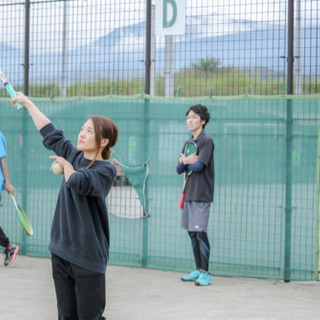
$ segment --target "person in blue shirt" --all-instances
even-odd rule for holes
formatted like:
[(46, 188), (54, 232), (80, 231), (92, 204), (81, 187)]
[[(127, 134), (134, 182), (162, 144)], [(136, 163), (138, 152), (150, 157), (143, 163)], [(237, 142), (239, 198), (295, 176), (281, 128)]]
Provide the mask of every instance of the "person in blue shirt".
[[(9, 170), (7, 165), (6, 156), (7, 156), (6, 151), (6, 140), (1, 131), (0, 133), (0, 162), (1, 166), (0, 171), (0, 192), (5, 190), (9, 193), (14, 193), (14, 188), (11, 184), (9, 174)], [(7, 266), (13, 263), (19, 250), (19, 246), (12, 244), (1, 227), (0, 228), (0, 245), (5, 248), (4, 253), (5, 254), (4, 265)], [(0, 203), (1, 201), (1, 193), (0, 195)]]
[(61, 130), (56, 129), (49, 119), (26, 97), (19, 91), (18, 96), (12, 99), (14, 106), (17, 101), (27, 109), (33, 121), (43, 138), (43, 143), (45, 147), (55, 152), (54, 161), (51, 167), (51, 171), (55, 163), (59, 163), (63, 172), (63, 176), (51, 229), (49, 248), (51, 253), (52, 271), (56, 294), (59, 319), (72, 319), (93, 320), (104, 319), (103, 314), (106, 302), (105, 291), (105, 276), (109, 255), (109, 246), (110, 240), (108, 214), (105, 200), (116, 178), (116, 167), (108, 161), (111, 154), (111, 148), (116, 144), (118, 136), (118, 129), (114, 121), (103, 116), (91, 116), (83, 125), (79, 133), (76, 147), (66, 138)]
[(188, 275), (180, 277), (184, 281), (194, 281), (196, 285), (205, 286), (212, 284), (212, 278), (208, 271), (209, 269), (210, 246), (207, 234), (208, 222), (209, 219), (210, 205), (213, 200), (214, 188), (214, 144), (212, 138), (203, 131), (210, 118), (207, 108), (202, 105), (198, 104), (190, 107), (186, 114), (188, 130), (193, 134), (191, 138), (197, 145), (198, 152), (187, 157), (181, 152), (176, 170), (178, 174), (182, 174), (188, 169), (192, 171), (190, 178), (186, 187), (181, 219), (181, 227), (187, 230), (191, 240), (196, 269)]

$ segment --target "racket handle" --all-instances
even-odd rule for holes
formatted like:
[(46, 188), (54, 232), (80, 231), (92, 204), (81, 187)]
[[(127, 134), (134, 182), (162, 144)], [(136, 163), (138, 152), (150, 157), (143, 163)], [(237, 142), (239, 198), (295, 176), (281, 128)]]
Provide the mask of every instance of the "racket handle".
[(182, 193), (180, 200), (179, 209), (183, 209), (184, 203), (185, 193)]
[[(12, 98), (16, 97), (17, 95), (16, 91), (13, 89), (12, 85), (8, 83), (8, 84), (5, 85), (5, 87), (7, 91)], [(20, 103), (16, 103), (18, 110), (22, 109), (23, 107)]]

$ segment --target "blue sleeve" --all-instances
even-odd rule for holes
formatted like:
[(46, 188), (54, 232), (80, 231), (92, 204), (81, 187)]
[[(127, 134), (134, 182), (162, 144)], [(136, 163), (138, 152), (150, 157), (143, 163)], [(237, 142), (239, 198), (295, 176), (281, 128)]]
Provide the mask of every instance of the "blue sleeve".
[(198, 161), (192, 164), (188, 165), (188, 169), (194, 172), (199, 172), (203, 169), (204, 165), (201, 161)]
[(180, 174), (181, 174), (186, 170), (187, 166), (185, 165), (181, 162), (182, 163), (178, 163), (176, 169), (177, 173)]
[(0, 158), (5, 157), (6, 155), (6, 142), (5, 138), (1, 132), (0, 135)]

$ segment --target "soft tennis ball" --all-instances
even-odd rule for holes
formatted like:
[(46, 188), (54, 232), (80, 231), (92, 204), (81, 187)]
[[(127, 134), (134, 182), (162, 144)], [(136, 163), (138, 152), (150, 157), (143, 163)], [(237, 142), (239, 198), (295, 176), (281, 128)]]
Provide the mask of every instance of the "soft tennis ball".
[(54, 174), (59, 175), (63, 173), (63, 170), (59, 163), (55, 163), (52, 169), (52, 170)]

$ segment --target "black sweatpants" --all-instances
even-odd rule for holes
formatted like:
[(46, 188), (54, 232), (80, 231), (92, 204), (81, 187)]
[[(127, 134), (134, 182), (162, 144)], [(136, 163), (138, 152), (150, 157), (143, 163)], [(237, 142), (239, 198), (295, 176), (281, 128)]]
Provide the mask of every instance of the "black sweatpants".
[(105, 275), (87, 270), (77, 266), (53, 254), (51, 255), (52, 271), (57, 299), (58, 317), (59, 320), (101, 320), (105, 319), (102, 315), (104, 311), (106, 302), (105, 285)]

